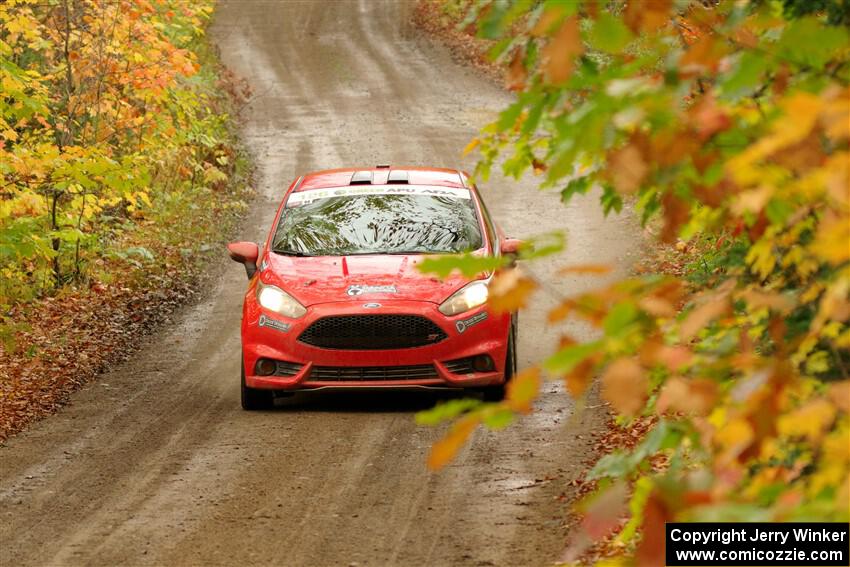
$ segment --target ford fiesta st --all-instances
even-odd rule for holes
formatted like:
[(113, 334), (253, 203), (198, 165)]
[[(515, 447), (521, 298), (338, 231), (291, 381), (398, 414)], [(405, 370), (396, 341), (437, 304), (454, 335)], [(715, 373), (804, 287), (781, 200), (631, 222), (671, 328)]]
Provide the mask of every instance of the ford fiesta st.
[(516, 316), (488, 310), (488, 286), (494, 274), (485, 272), (471, 278), (455, 274), (444, 280), (420, 272), (416, 266), (428, 255), (468, 252), (485, 255), (515, 255), (520, 241), (505, 238), (488, 213), (476, 188), (460, 170), (378, 167), (370, 169), (340, 169), (315, 172), (297, 178), (287, 190), (264, 245), (241, 241), (228, 246), (231, 258), (244, 264), (250, 281), (243, 305), (241, 402), (246, 411), (272, 407), (275, 396), (299, 390), (331, 388), (451, 388), (480, 390), (489, 399), (499, 399), (516, 368)]

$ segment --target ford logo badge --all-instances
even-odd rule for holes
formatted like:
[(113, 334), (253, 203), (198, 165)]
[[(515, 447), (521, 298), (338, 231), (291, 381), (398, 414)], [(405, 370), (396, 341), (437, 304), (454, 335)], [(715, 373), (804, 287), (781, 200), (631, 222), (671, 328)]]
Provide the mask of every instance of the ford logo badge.
[(381, 306), (381, 304), (380, 303), (376, 303), (372, 302), (374, 303), (367, 303), (362, 306), (365, 308), (380, 308)]

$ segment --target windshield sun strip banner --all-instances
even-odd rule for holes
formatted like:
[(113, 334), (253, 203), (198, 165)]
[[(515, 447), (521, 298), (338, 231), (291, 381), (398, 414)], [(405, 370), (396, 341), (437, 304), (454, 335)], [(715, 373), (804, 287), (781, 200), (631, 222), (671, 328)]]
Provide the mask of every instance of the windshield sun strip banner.
[(291, 193), (286, 204), (286, 208), (316, 201), (335, 197), (381, 195), (424, 195), (438, 197), (447, 197), (461, 199), (472, 199), (469, 190), (464, 188), (406, 185), (380, 185), (376, 186), (358, 186), (308, 190), (304, 191)]

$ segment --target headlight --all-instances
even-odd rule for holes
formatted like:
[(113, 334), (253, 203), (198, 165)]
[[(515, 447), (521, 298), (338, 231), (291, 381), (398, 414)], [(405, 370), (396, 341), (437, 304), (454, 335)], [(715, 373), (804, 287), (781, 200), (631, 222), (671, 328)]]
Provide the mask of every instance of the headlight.
[(488, 296), (488, 281), (479, 280), (471, 283), (465, 286), (456, 292), (440, 305), (439, 311), (448, 316), (459, 314), (484, 304), (487, 300)]
[(257, 289), (257, 298), (260, 305), (266, 309), (293, 319), (302, 317), (306, 312), (306, 308), (290, 295), (277, 287), (258, 282)]

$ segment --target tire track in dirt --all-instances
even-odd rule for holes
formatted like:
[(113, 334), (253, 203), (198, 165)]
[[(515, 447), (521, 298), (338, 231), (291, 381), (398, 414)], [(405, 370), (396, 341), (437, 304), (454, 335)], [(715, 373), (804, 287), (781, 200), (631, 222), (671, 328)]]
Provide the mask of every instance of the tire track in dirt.
[[(239, 268), (222, 259), (218, 281), (203, 303), (184, 310), (175, 326), (150, 339), (135, 357), (74, 395), (71, 405), (0, 447), (0, 564), (19, 565), (350, 565), (537, 565), (555, 559), (564, 544), (564, 502), (555, 499), (579, 473), (602, 416), (590, 411), (577, 414), (572, 402), (552, 383), (539, 411), (499, 433), (479, 431), (454, 463), (436, 475), (425, 470), (424, 458), (441, 431), (416, 427), (411, 414), (432, 404), (435, 397), (423, 393), (313, 394), (287, 400), (274, 412), (246, 413), (238, 408), (239, 318), (245, 279)], [(259, 195), (240, 238), (262, 240), (284, 188), (298, 174), (311, 169), (382, 162), (470, 167), (459, 151), (509, 98), (502, 90), (452, 61), (447, 52), (419, 37), (407, 24), (411, 6), (403, 2), (222, 0), (211, 32), (225, 63), (253, 86), (253, 98), (239, 115), (243, 137), (256, 161)], [(518, 236), (566, 227), (571, 241), (565, 261), (613, 262), (623, 274), (638, 243), (638, 232), (628, 219), (603, 220), (593, 195), (563, 207), (555, 194), (537, 194), (533, 178), (516, 183), (496, 176), (482, 189), (490, 208), (509, 234)], [(544, 315), (554, 296), (545, 296), (521, 316), (520, 363), (539, 359), (555, 345), (557, 334), (545, 330)], [(559, 294), (575, 293), (599, 282), (589, 278), (558, 279), (552, 261), (529, 267)]]

